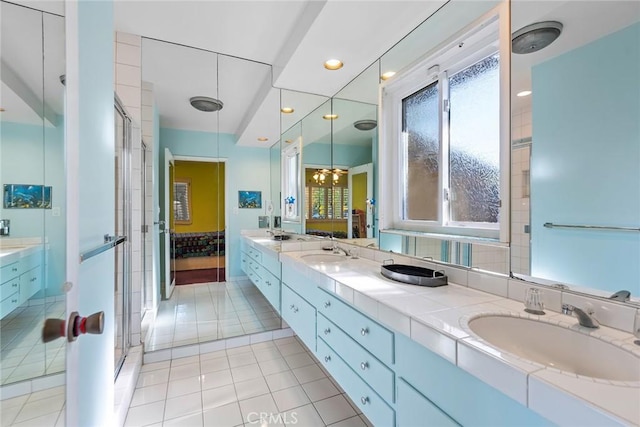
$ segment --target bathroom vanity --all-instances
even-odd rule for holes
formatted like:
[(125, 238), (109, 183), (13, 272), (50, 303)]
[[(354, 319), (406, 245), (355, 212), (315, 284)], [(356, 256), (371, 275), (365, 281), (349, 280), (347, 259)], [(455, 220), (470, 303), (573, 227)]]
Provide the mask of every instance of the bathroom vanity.
[[(374, 425), (386, 426), (425, 425), (640, 425), (640, 347), (633, 344), (632, 327), (638, 309), (632, 307), (619, 318), (605, 316), (610, 325), (631, 322), (626, 331), (605, 326), (595, 330), (588, 330), (577, 325), (577, 319), (560, 313), (562, 302), (577, 303), (573, 295), (547, 289), (547, 315), (538, 316), (525, 313), (522, 297), (529, 284), (503, 277), (448, 267), (449, 286), (426, 288), (391, 281), (380, 274), (380, 266), (384, 260), (430, 267), (434, 265), (399, 255), (370, 249), (360, 249), (358, 260), (347, 256), (329, 257), (322, 248), (327, 242), (294, 242), (275, 245), (263, 237), (243, 236), (243, 246), (272, 258), (277, 256), (281, 264), (281, 315)], [(629, 369), (612, 370), (610, 378), (591, 377), (587, 368), (558, 367), (548, 366), (490, 344), (470, 327), (475, 319), (487, 316), (524, 319), (585, 337), (623, 352)], [(472, 289), (479, 282), (492, 293)], [(594, 353), (592, 363), (607, 363)], [(575, 348), (576, 352), (589, 353), (593, 351)], [(545, 347), (555, 345), (551, 339)]]
[(42, 245), (12, 243), (9, 245), (3, 243), (0, 248), (0, 319), (4, 318), (25, 302), (35, 295), (41, 289), (42, 281)]

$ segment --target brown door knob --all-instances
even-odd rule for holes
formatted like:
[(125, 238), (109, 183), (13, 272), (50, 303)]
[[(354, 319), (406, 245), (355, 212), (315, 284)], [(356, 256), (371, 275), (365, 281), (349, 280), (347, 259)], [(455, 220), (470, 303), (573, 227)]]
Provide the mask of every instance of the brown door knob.
[(79, 336), (86, 333), (93, 334), (102, 334), (104, 329), (104, 312), (100, 311), (87, 317), (81, 317), (77, 312), (73, 312), (70, 316), (67, 331), (67, 337), (70, 342), (74, 341)]
[(42, 331), (42, 339), (44, 343), (50, 342), (58, 338), (66, 336), (65, 320), (63, 319), (47, 318), (49, 319), (45, 319), (44, 325)]

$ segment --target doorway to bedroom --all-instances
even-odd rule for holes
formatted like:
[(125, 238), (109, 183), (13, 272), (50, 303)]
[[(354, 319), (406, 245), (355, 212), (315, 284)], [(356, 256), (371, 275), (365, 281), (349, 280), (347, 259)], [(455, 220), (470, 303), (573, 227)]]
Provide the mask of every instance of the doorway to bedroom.
[(172, 255), (174, 262), (176, 286), (193, 284), (225, 281), (225, 227), (225, 163), (221, 161), (204, 161), (182, 160), (176, 157), (174, 165), (174, 178), (172, 195), (174, 216)]

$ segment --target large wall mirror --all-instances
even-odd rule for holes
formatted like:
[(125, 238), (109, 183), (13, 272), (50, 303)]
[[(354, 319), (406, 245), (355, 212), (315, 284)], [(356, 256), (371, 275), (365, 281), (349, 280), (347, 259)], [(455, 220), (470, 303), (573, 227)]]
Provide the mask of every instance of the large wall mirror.
[(512, 55), (512, 221), (511, 269), (513, 273), (531, 276), (565, 284), (583, 286), (607, 296), (621, 289), (629, 290), (635, 298), (640, 295), (640, 128), (640, 3), (619, 1), (518, 1), (512, 3), (512, 29), (514, 33), (527, 32), (527, 26), (541, 22), (559, 37), (549, 45), (538, 50), (526, 44)]
[(66, 236), (64, 153), (64, 96), (65, 52), (64, 17), (5, 2), (0, 2), (1, 29), (0, 150), (0, 177), (3, 193), (0, 215), (2, 222), (0, 237), (1, 298), (0, 313), (0, 366), (2, 364), (1, 385), (61, 372), (65, 370), (65, 344), (63, 339), (44, 344), (41, 339), (41, 328), (45, 318), (65, 318), (65, 298), (62, 286), (65, 280)]

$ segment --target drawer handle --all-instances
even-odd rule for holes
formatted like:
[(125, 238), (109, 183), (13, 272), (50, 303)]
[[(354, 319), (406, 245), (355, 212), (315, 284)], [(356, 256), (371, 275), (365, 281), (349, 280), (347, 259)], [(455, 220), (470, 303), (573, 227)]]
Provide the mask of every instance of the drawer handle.
[(12, 303), (16, 303), (19, 301), (16, 299), (12, 299), (11, 301)]
[(363, 405), (367, 405), (369, 402), (369, 398), (367, 397), (361, 397), (361, 402)]
[(369, 332), (369, 329), (366, 327), (361, 329), (361, 334), (362, 336), (366, 336)]
[(16, 267), (12, 267), (12, 272), (17, 272), (18, 270), (18, 268)]
[(327, 335), (331, 332), (330, 328), (326, 328), (324, 331), (324, 334)]
[(297, 313), (299, 309), (296, 307), (294, 307), (293, 312), (296, 313)]
[(325, 362), (329, 362), (331, 361), (331, 357), (329, 356), (325, 356), (324, 358)]
[(38, 278), (34, 277), (29, 280), (32, 282), (33, 282), (37, 280), (37, 279)]
[(324, 307), (327, 308), (329, 308), (331, 306), (331, 302), (329, 301), (328, 301), (324, 303)]
[(19, 286), (18, 285), (17, 283), (13, 283), (12, 286), (13, 287), (15, 288)]
[(269, 286), (271, 286), (271, 282), (270, 281), (266, 281), (266, 284)]
[(365, 370), (370, 367), (369, 366), (368, 362), (362, 362), (360, 365), (360, 366), (362, 370)]

